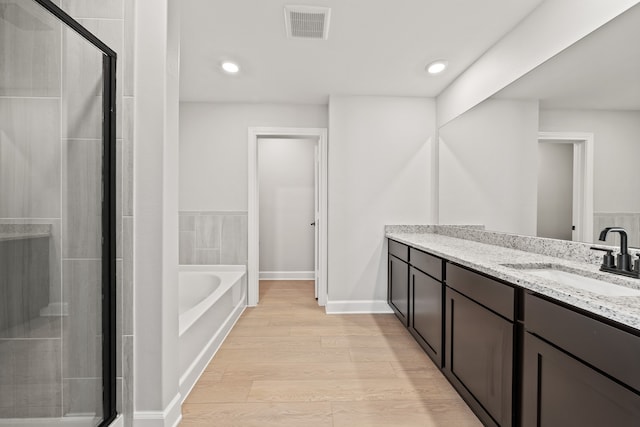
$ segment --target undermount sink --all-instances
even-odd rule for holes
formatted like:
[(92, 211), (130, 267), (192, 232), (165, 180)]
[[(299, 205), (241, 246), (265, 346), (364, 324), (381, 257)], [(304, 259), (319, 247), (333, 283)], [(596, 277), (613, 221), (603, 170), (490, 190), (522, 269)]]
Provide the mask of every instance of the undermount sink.
[(562, 266), (556, 266), (551, 264), (540, 266), (508, 264), (503, 265), (526, 273), (562, 284), (568, 286), (584, 290), (604, 296), (616, 297), (629, 296), (640, 296), (640, 290), (631, 288), (624, 286), (611, 283), (601, 280), (564, 270)]

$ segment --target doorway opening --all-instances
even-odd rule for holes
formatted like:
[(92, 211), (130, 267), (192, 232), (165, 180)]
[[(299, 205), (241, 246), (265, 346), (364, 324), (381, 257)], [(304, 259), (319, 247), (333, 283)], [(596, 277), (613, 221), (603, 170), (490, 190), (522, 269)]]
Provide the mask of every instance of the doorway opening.
[(593, 242), (593, 134), (576, 132), (540, 132), (538, 136), (539, 147), (538, 178), (538, 197), (537, 236), (585, 242)]
[(304, 281), (306, 285), (315, 279), (315, 195), (317, 138), (289, 138), (285, 139), (269, 138), (258, 138), (259, 226), (259, 275), (262, 297), (266, 281)]
[[(248, 306), (255, 306), (259, 302), (260, 288), (260, 279), (300, 279), (315, 280), (315, 295), (320, 306), (325, 306), (327, 297), (326, 272), (327, 245), (327, 131), (323, 128), (249, 128), (248, 147), (249, 154), (248, 241)], [(282, 227), (278, 227), (274, 230), (261, 230), (260, 223), (261, 195), (260, 172), (259, 151), (264, 158), (265, 167), (274, 179), (299, 175), (300, 180), (313, 181), (313, 188), (309, 188), (309, 183), (291, 191), (282, 191), (277, 201), (267, 197), (262, 197), (262, 205), (269, 215), (273, 215), (275, 211), (280, 210)], [(295, 259), (300, 255), (303, 259), (298, 259), (299, 265), (306, 265), (306, 269), (299, 271), (288, 271), (278, 270), (283, 264), (282, 258), (290, 248), (286, 246), (293, 242), (301, 242), (313, 240), (312, 254), (295, 254)], [(292, 147), (291, 142), (297, 145), (297, 151), (308, 156), (312, 153), (312, 163), (306, 163), (311, 170), (305, 172), (299, 165), (287, 166), (283, 157), (280, 167), (284, 169), (291, 167), (288, 171), (278, 170), (278, 150), (287, 146)], [(293, 218), (295, 212), (287, 212), (287, 205), (301, 214), (298, 204), (302, 200), (307, 198), (304, 193), (314, 193), (309, 203), (313, 207), (301, 208), (308, 210), (304, 217)], [(260, 258), (261, 239), (266, 239), (264, 243), (273, 244), (277, 239), (276, 248), (270, 248), (267, 258), (262, 263)], [(290, 232), (292, 226), (297, 229), (298, 235), (275, 235), (287, 228)], [(273, 187), (272, 183), (263, 182), (263, 191), (268, 191), (269, 186)], [(301, 220), (305, 222), (306, 232), (302, 227)], [(264, 150), (270, 145), (275, 150)]]

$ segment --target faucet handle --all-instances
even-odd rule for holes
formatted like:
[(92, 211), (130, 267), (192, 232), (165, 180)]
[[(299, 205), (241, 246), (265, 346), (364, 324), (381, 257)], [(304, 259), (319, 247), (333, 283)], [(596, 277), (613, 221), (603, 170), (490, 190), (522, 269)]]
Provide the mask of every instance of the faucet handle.
[(604, 256), (603, 257), (603, 261), (602, 265), (606, 267), (613, 268), (615, 267), (615, 263), (612, 249), (601, 248), (593, 246), (589, 249), (594, 250), (606, 252)]

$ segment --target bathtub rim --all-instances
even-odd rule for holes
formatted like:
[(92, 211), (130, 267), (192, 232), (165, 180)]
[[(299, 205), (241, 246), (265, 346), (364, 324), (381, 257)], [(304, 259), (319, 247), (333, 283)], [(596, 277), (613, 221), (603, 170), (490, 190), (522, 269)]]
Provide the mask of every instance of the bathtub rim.
[[(181, 316), (185, 313), (196, 307), (217, 290), (217, 289), (222, 283), (223, 277), (229, 276), (216, 274), (213, 272), (183, 271), (179, 273), (179, 316)], [(183, 308), (183, 290), (188, 295), (189, 305)], [(185, 277), (185, 283), (183, 283), (183, 275), (193, 276), (194, 275), (198, 276), (195, 282), (197, 283), (188, 283), (193, 280), (191, 277)], [(182, 288), (194, 288), (187, 291)], [(206, 278), (206, 282), (200, 280)], [(184, 299), (187, 299), (186, 294)]]
[[(221, 273), (221, 283), (215, 290), (204, 299), (196, 305), (180, 315), (178, 321), (179, 331), (178, 336), (180, 337), (186, 333), (198, 320), (219, 298), (223, 294), (246, 275), (246, 266), (242, 265), (179, 265), (178, 272), (185, 272)], [(177, 286), (180, 287), (180, 281)]]
[(229, 265), (206, 264), (181, 264), (177, 266), (179, 272), (200, 271), (207, 271), (211, 272), (220, 271), (235, 271), (239, 272), (241, 271), (246, 273), (247, 269), (245, 265), (240, 264), (236, 265), (228, 264)]

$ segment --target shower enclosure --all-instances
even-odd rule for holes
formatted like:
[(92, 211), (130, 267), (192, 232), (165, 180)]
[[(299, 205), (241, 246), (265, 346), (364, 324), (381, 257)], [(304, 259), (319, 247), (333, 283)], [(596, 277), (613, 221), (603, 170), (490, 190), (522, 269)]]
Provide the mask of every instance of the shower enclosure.
[(0, 425), (63, 425), (86, 426), (107, 425), (115, 418), (116, 338), (115, 282), (116, 278), (115, 139), (115, 78), (116, 54), (96, 37), (58, 8), (59, 1), (39, 0), (0, 0)]

